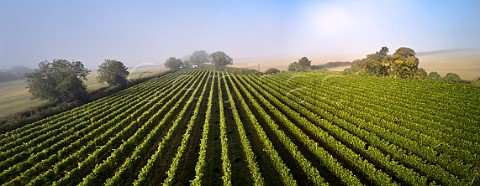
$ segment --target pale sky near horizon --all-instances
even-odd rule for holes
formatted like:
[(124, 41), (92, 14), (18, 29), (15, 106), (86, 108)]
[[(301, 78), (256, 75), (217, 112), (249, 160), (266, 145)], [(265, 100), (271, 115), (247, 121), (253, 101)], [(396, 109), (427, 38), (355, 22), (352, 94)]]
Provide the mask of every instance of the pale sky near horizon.
[(239, 59), (313, 56), (317, 57), (337, 55), (362, 56), (377, 51), (383, 46), (388, 46), (392, 54), (397, 47), (407, 46), (418, 52), (464, 48), (473, 49), (480, 49), (480, 0), (368, 0), (276, 1), (272, 0), (192, 1), (159, 1), (107, 0), (103, 1), (85, 0), (62, 1), (58, 0), (0, 0), (0, 69), (5, 69), (15, 65), (23, 65), (29, 67), (36, 67), (38, 63), (45, 60), (62, 59), (82, 61), (87, 67), (95, 69), (105, 59), (117, 59), (130, 66), (146, 63), (162, 64), (170, 56), (181, 58), (201, 49), (211, 52), (221, 50), (230, 55), (234, 60)]

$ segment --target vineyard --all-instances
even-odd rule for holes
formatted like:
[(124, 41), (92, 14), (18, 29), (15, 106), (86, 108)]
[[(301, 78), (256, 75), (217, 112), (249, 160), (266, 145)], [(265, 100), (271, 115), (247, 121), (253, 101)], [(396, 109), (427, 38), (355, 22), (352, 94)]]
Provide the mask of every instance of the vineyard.
[(167, 74), (66, 112), (29, 124), (0, 136), (0, 185), (222, 185), (458, 185), (479, 184), (480, 174), (480, 88), (465, 84), (453, 84), (441, 82), (353, 76), (324, 72), (283, 73), (271, 75), (236, 74), (199, 69), (188, 69)]

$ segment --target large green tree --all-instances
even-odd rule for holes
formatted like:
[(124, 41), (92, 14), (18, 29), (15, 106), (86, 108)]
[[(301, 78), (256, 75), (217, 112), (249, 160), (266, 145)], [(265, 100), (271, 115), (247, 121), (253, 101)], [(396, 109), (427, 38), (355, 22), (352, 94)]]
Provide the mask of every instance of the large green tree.
[(447, 73), (444, 78), (445, 81), (450, 82), (461, 82), (461, 80), (462, 80), (458, 74), (452, 73)]
[(183, 62), (181, 60), (174, 57), (170, 57), (168, 58), (167, 58), (164, 64), (164, 65), (166, 68), (170, 68), (172, 70), (176, 70), (180, 69), (183, 65)]
[(113, 86), (122, 85), (126, 85), (127, 81), (127, 78), (129, 74), (128, 69), (121, 61), (116, 60), (106, 59), (99, 67), (97, 71), (98, 75), (97, 80), (101, 83), (108, 83), (108, 84)]
[(388, 75), (388, 71), (391, 65), (391, 56), (388, 55), (389, 50), (388, 47), (382, 47), (380, 51), (376, 52), (372, 60), (373, 60), (375, 64), (375, 68), (373, 69), (372, 69), (375, 75), (383, 76), (387, 76)]
[(86, 80), (86, 76), (89, 74), (90, 70), (86, 69), (80, 61), (76, 61), (70, 62), (63, 59), (56, 59), (51, 62), (45, 61), (38, 64), (39, 68), (30, 73), (26, 74), (27, 87), (32, 95), (34, 99), (43, 99), (58, 102), (63, 102), (77, 100), (82, 100), (86, 98), (86, 87), (82, 80)]
[(392, 61), (390, 69), (390, 75), (393, 76), (399, 77), (406, 78), (414, 77), (416, 75), (418, 68), (419, 63), (419, 59), (414, 55), (416, 55), (414, 50), (406, 47), (402, 47), (396, 50), (396, 51), (392, 56)]
[(423, 68), (419, 68), (417, 71), (417, 75), (416, 73), (417, 78), (422, 79), (426, 79), (428, 76), (428, 74)]
[(443, 79), (439, 73), (434, 71), (432, 73), (431, 71), (428, 75), (428, 79), (435, 80), (443, 80)]
[(367, 73), (366, 62), (366, 58), (364, 59), (357, 59), (353, 61), (350, 67), (350, 68), (345, 69), (344, 72), (350, 74), (361, 75), (365, 75)]
[(219, 51), (212, 53), (210, 56), (212, 63), (212, 64), (215, 68), (216, 69), (223, 69), (226, 65), (230, 65), (233, 64), (233, 59), (224, 52), (222, 51)]
[(345, 70), (346, 73), (349, 73), (363, 75), (388, 76), (393, 77), (409, 78), (413, 77), (418, 76), (418, 68), (419, 60), (415, 57), (415, 53), (412, 49), (404, 47), (398, 48), (393, 55), (388, 55), (389, 49), (386, 47), (382, 47), (381, 50), (373, 54), (368, 54), (366, 58), (360, 59), (353, 61), (351, 67)]
[(391, 56), (388, 55), (389, 49), (386, 47), (382, 47), (381, 50), (373, 54), (368, 54), (366, 58), (360, 59), (353, 61), (351, 67), (347, 71), (355, 74), (364, 75), (386, 76), (388, 75), (388, 71), (391, 65)]

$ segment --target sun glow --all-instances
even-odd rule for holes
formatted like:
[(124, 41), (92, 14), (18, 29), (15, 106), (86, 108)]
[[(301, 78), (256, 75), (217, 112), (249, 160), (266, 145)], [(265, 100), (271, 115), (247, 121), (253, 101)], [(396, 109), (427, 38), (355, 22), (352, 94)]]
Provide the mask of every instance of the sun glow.
[(334, 5), (328, 5), (319, 4), (311, 7), (307, 12), (308, 20), (311, 25), (319, 35), (330, 37), (337, 36), (339, 32), (342, 32), (348, 30), (352, 27), (354, 23), (352, 18), (346, 10)]

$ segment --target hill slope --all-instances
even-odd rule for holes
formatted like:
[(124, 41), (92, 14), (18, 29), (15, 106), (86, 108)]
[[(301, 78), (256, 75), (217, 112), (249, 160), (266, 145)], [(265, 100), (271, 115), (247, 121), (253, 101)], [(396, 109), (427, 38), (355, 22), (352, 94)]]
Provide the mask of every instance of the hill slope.
[(231, 74), (199, 69), (190, 69), (168, 74), (74, 109), (28, 125), (0, 136), (0, 185), (48, 184), (71, 185), (77, 184), (94, 185), (158, 185), (162, 183), (169, 185), (201, 184), (206, 185), (232, 184), (237, 185), (316, 185), (324, 183), (343, 185), (383, 185), (393, 183), (408, 185), (440, 184), (445, 185), (467, 185), (479, 171), (480, 135), (480, 104), (480, 88), (468, 85), (398, 79), (350, 76), (332, 73), (286, 73), (264, 76)]

